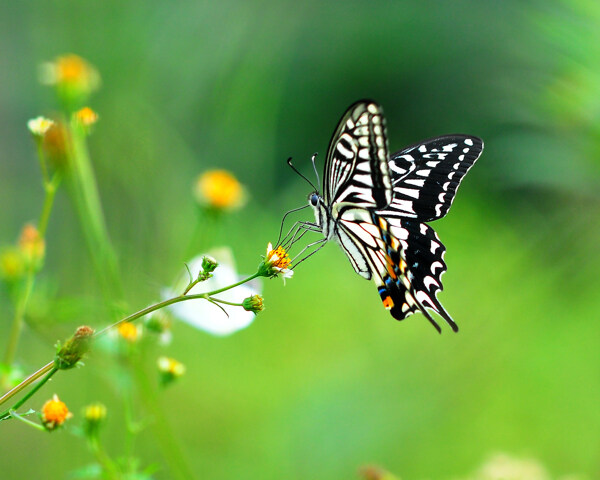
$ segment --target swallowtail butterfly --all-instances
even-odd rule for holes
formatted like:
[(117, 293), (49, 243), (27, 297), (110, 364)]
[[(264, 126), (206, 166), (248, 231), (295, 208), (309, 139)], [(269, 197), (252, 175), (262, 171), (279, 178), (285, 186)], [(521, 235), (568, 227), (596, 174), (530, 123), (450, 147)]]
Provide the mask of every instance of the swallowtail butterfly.
[(381, 107), (373, 101), (363, 100), (352, 105), (342, 117), (332, 137), (325, 162), (322, 194), (316, 191), (309, 195), (308, 200), (314, 210), (317, 227), (327, 240), (336, 240), (348, 257), (355, 271), (364, 278), (374, 280), (385, 308), (399, 321), (420, 310), (437, 330), (441, 331), (428, 309), (438, 313), (456, 332), (459, 328), (437, 299), (437, 293), (443, 289), (441, 277), (447, 268), (444, 259), (445, 248), (433, 229), (425, 223), (441, 218), (448, 212), (461, 181), (482, 152), (483, 142), (477, 137), (465, 135), (448, 135), (426, 140), (389, 155), (385, 120)]

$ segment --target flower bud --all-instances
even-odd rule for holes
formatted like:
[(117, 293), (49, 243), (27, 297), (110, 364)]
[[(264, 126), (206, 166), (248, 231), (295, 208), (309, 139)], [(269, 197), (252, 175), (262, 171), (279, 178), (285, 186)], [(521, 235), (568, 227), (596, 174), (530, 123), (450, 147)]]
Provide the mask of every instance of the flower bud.
[(54, 361), (55, 366), (59, 369), (69, 369), (74, 367), (81, 359), (85, 353), (89, 350), (90, 342), (95, 331), (89, 326), (79, 326), (72, 337), (66, 341), (64, 345), (57, 344), (57, 352)]
[(158, 334), (162, 334), (169, 330), (170, 330), (172, 321), (169, 315), (161, 310), (159, 310), (152, 313), (146, 317), (144, 324), (146, 328), (150, 331)]
[(45, 254), (45, 242), (38, 230), (33, 224), (26, 224), (23, 228), (18, 243), (19, 248), (22, 254), (27, 266), (37, 271), (42, 266)]
[(208, 255), (205, 255), (202, 260), (202, 268), (204, 272), (213, 272), (217, 267), (218, 266), (218, 262), (212, 257)]
[(256, 295), (251, 296), (244, 299), (242, 304), (244, 309), (247, 311), (251, 311), (255, 313), (260, 312), (264, 310), (263, 299), (261, 295), (256, 294)]
[(51, 431), (55, 430), (57, 428), (62, 426), (66, 420), (72, 417), (72, 413), (68, 409), (65, 403), (61, 401), (55, 393), (52, 399), (47, 401), (43, 406), (40, 413), (40, 419), (46, 430)]
[(124, 322), (119, 324), (117, 328), (119, 335), (129, 343), (133, 343), (137, 341), (141, 335), (141, 329), (132, 322)]
[(49, 85), (55, 86), (60, 100), (66, 105), (70, 107), (83, 103), (93, 91), (97, 89), (100, 83), (100, 77), (96, 69), (92, 65), (82, 58), (74, 54), (70, 54), (56, 58), (53, 62), (43, 63), (40, 69), (40, 79), (42, 83)]
[(88, 131), (90, 127), (94, 125), (98, 120), (99, 117), (97, 113), (88, 107), (84, 107), (76, 112), (75, 111), (74, 118), (78, 125), (79, 125)]
[(13, 247), (8, 247), (0, 252), (0, 277), (7, 282), (13, 282), (22, 278), (25, 272), (26, 264), (23, 254), (20, 249)]
[(169, 384), (178, 378), (182, 376), (185, 372), (185, 365), (175, 359), (164, 356), (160, 356), (157, 363), (160, 375), (160, 380), (162, 385), (165, 386)]
[(94, 437), (98, 435), (99, 430), (104, 422), (107, 414), (107, 409), (103, 404), (99, 403), (89, 405), (84, 408), (84, 422), (83, 429), (85, 433), (88, 437)]

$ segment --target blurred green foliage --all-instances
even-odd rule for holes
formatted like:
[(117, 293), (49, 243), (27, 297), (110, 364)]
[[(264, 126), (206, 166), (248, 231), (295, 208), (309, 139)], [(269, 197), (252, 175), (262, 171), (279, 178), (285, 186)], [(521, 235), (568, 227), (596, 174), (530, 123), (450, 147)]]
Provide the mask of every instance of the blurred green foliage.
[[(51, 89), (37, 84), (37, 65), (69, 51), (85, 57), (99, 69), (103, 85), (90, 104), (101, 116), (89, 144), (111, 238), (118, 254), (129, 312), (153, 302), (191, 256), (213, 245), (230, 245), (242, 272), (253, 272), (268, 241), (275, 241), (282, 213), (305, 202), (308, 186), (285, 166), (288, 155), (310, 176), (309, 156), (319, 150), (321, 163), (335, 122), (350, 103), (362, 97), (375, 98), (385, 108), (392, 150), (425, 138), (452, 132), (480, 135), (487, 144), (481, 159), (465, 180), (449, 217), (433, 225), (446, 245), (449, 269), (441, 299), (462, 330), (438, 336), (420, 314), (396, 324), (382, 308), (374, 287), (354, 274), (343, 253), (332, 244), (300, 267), (284, 288), (279, 280), (265, 282), (265, 310), (248, 329), (227, 338), (215, 338), (181, 323), (174, 326), (174, 341), (165, 351), (187, 365), (187, 375), (159, 397), (163, 412), (197, 478), (240, 479), (352, 479), (361, 464), (376, 462), (406, 479), (445, 479), (469, 473), (495, 450), (535, 457), (557, 475), (576, 472), (600, 479), (600, 349), (598, 284), (600, 225), (600, 4), (593, 0), (534, 2), (358, 2), (119, 2), (29, 1), (2, 3), (0, 18), (0, 244), (14, 243), (24, 222), (37, 218), (43, 197), (34, 147), (25, 126), (28, 119), (57, 110)], [(46, 263), (32, 301), (18, 355), (19, 364), (29, 373), (53, 357), (53, 343), (84, 322), (99, 327), (109, 324), (75, 213), (64, 191), (60, 193), (49, 225)], [(1, 478), (68, 478), (68, 472), (91, 462), (83, 442), (65, 432), (45, 436), (16, 422), (2, 422)], [(106, 444), (118, 447), (123, 433), (123, 415), (110, 356), (95, 350), (83, 368), (58, 375), (34, 401), (36, 409), (56, 391), (81, 420), (83, 406), (100, 401), (108, 406)], [(249, 188), (250, 204), (204, 234), (201, 245), (188, 245), (198, 222), (191, 188), (198, 173), (214, 167), (231, 170)], [(135, 447), (144, 464), (163, 460), (150, 425)], [(0, 295), (0, 332), (8, 331), (13, 310), (7, 294)], [(159, 349), (147, 357), (147, 371), (153, 370)], [(172, 478), (164, 467), (155, 478)]]

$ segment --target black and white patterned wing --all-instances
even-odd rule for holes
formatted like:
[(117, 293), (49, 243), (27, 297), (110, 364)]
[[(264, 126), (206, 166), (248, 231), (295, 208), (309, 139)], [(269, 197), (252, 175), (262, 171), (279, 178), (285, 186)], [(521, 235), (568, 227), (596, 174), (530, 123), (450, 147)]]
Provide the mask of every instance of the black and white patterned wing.
[(374, 280), (385, 308), (398, 320), (404, 319), (417, 311), (421, 311), (437, 330), (441, 330), (427, 309), (435, 310), (456, 332), (459, 328), (437, 299), (437, 293), (442, 290), (441, 276), (447, 270), (443, 257), (445, 249), (432, 228), (415, 220), (394, 218), (388, 220), (371, 211), (356, 208), (345, 210), (340, 218), (338, 230), (340, 244), (350, 259), (356, 271), (364, 277)]
[(388, 150), (385, 121), (381, 107), (376, 102), (363, 100), (352, 105), (342, 117), (331, 139), (324, 168), (323, 195), (326, 204), (333, 209), (336, 204), (343, 203), (364, 208), (383, 208), (391, 202), (392, 198), (391, 180), (388, 162)]
[(410, 287), (406, 286), (416, 301), (416, 305), (406, 301), (400, 309), (403, 315), (402, 319), (420, 309), (427, 316), (424, 310), (428, 308), (436, 312), (457, 332), (458, 327), (436, 297), (443, 290), (442, 275), (448, 270), (443, 257), (446, 250), (433, 228), (416, 220), (404, 218), (389, 218), (389, 229), (392, 234), (399, 239), (403, 256), (406, 263), (406, 274)]
[(483, 151), (483, 141), (477, 137), (464, 135), (449, 135), (426, 140), (406, 148), (392, 155), (389, 164), (393, 188), (393, 201), (378, 213), (386, 217), (412, 217), (424, 222), (442, 218), (449, 210), (461, 181)]

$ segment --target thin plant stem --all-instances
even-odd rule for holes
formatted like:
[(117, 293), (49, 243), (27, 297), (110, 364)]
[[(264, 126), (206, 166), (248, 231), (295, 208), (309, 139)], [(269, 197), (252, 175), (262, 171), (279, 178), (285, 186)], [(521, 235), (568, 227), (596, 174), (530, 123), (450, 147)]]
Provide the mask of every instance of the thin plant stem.
[(241, 303), (237, 303), (231, 302), (224, 300), (212, 297), (209, 299), (215, 302), (233, 306), (238, 306), (240, 307), (244, 305)]
[(44, 427), (32, 421), (27, 419), (20, 415), (14, 410), (10, 409), (8, 413), (11, 417), (39, 430), (44, 431), (45, 431)]
[(10, 408), (1, 413), (0, 414), (0, 420), (10, 415), (10, 410), (16, 410), (19, 408), (41, 388), (58, 370), (57, 366), (53, 366), (37, 385), (28, 392), (22, 399), (17, 402)]
[(44, 183), (44, 187), (46, 193), (42, 211), (38, 227), (39, 234), (41, 238), (45, 238), (47, 228), (49, 219), (53, 206), (56, 193), (62, 177), (61, 172), (56, 172), (53, 177), (52, 180)]
[(111, 329), (117, 327), (123, 323), (131, 322), (152, 312), (173, 304), (188, 300), (197, 299), (207, 299), (214, 295), (238, 286), (260, 276), (258, 272), (240, 281), (226, 287), (200, 294), (188, 295), (181, 295), (152, 305), (130, 315), (103, 329), (97, 332), (94, 336), (99, 336), (104, 334)]
[(133, 369), (134, 379), (137, 389), (140, 393), (140, 397), (152, 415), (152, 425), (156, 432), (156, 437), (160, 443), (165, 459), (170, 465), (172, 473), (178, 478), (182, 480), (191, 480), (196, 478), (186, 458), (183, 454), (183, 447), (179, 443), (178, 437), (174, 434), (165, 414), (168, 410), (161, 406), (155, 393), (149, 381), (148, 376), (144, 374), (142, 366), (138, 360)]
[[(35, 283), (36, 270), (30, 267), (28, 269), (24, 288), (21, 295), (17, 301), (15, 312), (3, 361), (7, 366), (11, 366), (15, 357), (18, 344), (24, 321), (25, 312)], [(43, 207), (38, 227), (40, 238), (44, 239), (49, 219), (54, 203), (55, 195), (61, 178), (59, 173), (56, 172), (51, 182), (44, 182), (45, 196)]]
[(9, 399), (18, 393), (44, 375), (50, 371), (54, 365), (54, 361), (51, 361), (25, 379), (19, 384), (5, 394), (0, 398), (0, 406), (4, 403)]
[(69, 183), (78, 215), (91, 256), (105, 299), (111, 304), (116, 300), (120, 300), (123, 296), (123, 290), (115, 253), (109, 238), (104, 215), (96, 182), (85, 139), (85, 133), (73, 120), (70, 130), (72, 134), (71, 154), (73, 166)]
[(109, 479), (119, 479), (119, 471), (116, 465), (102, 447), (97, 437), (92, 437), (94, 438), (89, 439), (88, 444), (95, 457), (98, 462), (109, 476)]

